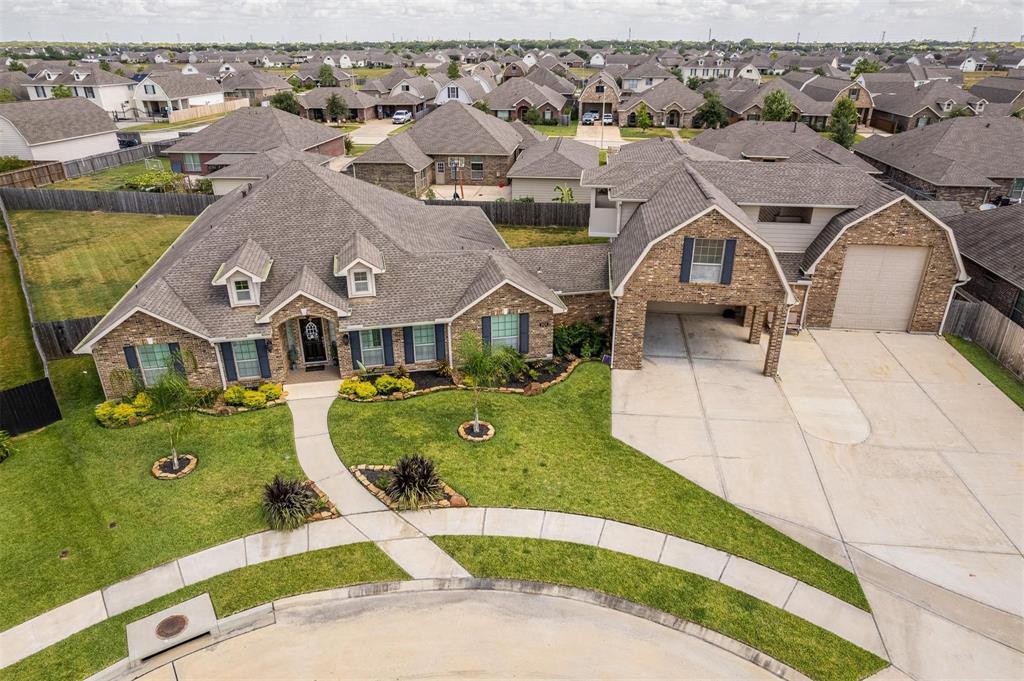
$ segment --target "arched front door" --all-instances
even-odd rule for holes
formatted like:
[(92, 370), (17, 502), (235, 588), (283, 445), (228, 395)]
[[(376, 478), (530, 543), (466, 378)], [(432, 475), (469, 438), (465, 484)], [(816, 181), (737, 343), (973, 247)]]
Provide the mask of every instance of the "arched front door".
[(326, 362), (327, 358), (327, 351), (325, 335), (326, 331), (324, 321), (321, 317), (301, 317), (298, 323), (303, 362), (307, 364)]
[(516, 114), (516, 118), (522, 121), (525, 115), (528, 110), (528, 107), (522, 106), (517, 109)]
[(666, 124), (669, 127), (679, 127), (679, 113), (676, 111), (670, 111), (668, 114)]

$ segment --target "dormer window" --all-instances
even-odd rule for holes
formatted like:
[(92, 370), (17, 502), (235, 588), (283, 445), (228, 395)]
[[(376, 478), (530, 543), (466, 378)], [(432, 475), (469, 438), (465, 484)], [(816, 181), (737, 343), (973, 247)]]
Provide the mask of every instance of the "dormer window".
[(943, 103), (943, 110), (946, 111), (950, 111), (952, 108), (952, 101), (947, 101)]
[(252, 293), (249, 280), (245, 279), (234, 280), (233, 288), (235, 300), (238, 304), (252, 302)]
[(985, 106), (985, 101), (980, 101), (976, 103), (975, 107), (975, 111), (979, 113), (983, 111)]
[(365, 269), (352, 269), (349, 274), (349, 296), (354, 297), (371, 296), (375, 295), (375, 282), (373, 273)]

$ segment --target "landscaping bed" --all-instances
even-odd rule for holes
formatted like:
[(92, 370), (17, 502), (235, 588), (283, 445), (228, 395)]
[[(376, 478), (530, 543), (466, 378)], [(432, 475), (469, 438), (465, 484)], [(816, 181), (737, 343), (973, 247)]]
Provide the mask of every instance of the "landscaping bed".
[[(385, 486), (384, 482), (390, 477), (395, 469), (393, 465), (372, 465), (362, 464), (350, 467), (354, 477), (372, 494), (393, 510), (398, 510), (402, 507), (377, 485)], [(466, 498), (448, 485), (442, 482), (443, 488), (443, 497), (435, 501), (418, 505), (417, 509), (464, 507), (469, 505)]]
[[(257, 389), (247, 389), (239, 385), (231, 386), (224, 391), (196, 388), (197, 398), (200, 404), (196, 411), (205, 415), (224, 416), (259, 410), (286, 404), (286, 394), (283, 390), (281, 384), (271, 383), (264, 383)], [(133, 427), (160, 417), (160, 413), (153, 413), (152, 402), (144, 389), (139, 391), (123, 399), (103, 401), (94, 408), (94, 415), (101, 426), (109, 428)]]
[[(51, 184), (47, 189), (104, 191), (120, 191), (127, 180), (134, 177), (148, 172), (145, 161), (137, 161), (75, 178), (65, 180)], [(170, 172), (171, 168), (169, 158), (158, 158), (164, 172)]]

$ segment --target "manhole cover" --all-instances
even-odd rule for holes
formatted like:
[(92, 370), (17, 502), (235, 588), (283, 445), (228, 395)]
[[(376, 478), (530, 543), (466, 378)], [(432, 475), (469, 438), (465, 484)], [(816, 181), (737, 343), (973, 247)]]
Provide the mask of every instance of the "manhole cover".
[(188, 618), (183, 615), (172, 615), (159, 622), (156, 627), (156, 635), (162, 639), (169, 639), (181, 633), (188, 624)]

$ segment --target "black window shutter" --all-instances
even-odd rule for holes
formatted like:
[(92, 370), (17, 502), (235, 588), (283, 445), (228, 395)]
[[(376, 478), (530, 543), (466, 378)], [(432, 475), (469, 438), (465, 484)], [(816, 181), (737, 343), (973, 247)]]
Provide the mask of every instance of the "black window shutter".
[(720, 281), (721, 284), (730, 284), (732, 280), (733, 266), (737, 240), (733, 239), (728, 239), (725, 243), (723, 263)]
[(260, 368), (261, 378), (271, 378), (271, 371), (269, 359), (269, 355), (267, 349), (267, 341), (263, 339), (256, 339), (255, 344)]
[(169, 343), (168, 346), (173, 362), (174, 370), (184, 377), (186, 374), (179, 343)]
[(381, 332), (383, 344), (384, 360), (386, 366), (392, 366), (396, 363), (394, 362), (393, 343), (393, 333), (392, 329), (382, 329)]
[(353, 368), (357, 369), (362, 360), (361, 354), (360, 331), (351, 331), (349, 335), (353, 365)]
[(529, 352), (529, 313), (521, 313), (519, 316), (519, 352), (525, 354)]
[(681, 266), (679, 280), (683, 283), (688, 283), (690, 280), (690, 272), (693, 258), (694, 244), (694, 238), (690, 237), (684, 238)]
[(237, 374), (234, 362), (232, 346), (230, 342), (219, 343), (224, 364), (226, 381), (237, 381)]
[(484, 346), (490, 346), (491, 340), (491, 320), (489, 316), (481, 317), (481, 333), (482, 341)]
[(435, 325), (435, 338), (436, 358), (438, 361), (445, 360), (447, 356), (446, 349), (445, 324), (439, 323)]
[(403, 330), (404, 354), (406, 364), (411, 364), (415, 362), (414, 339), (413, 327), (404, 327)]
[(140, 367), (137, 352), (134, 346), (123, 346), (123, 348), (128, 368), (133, 371), (139, 371)]

